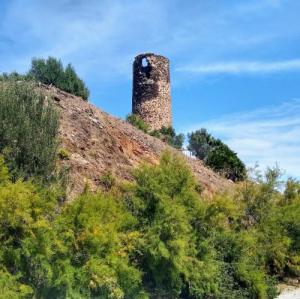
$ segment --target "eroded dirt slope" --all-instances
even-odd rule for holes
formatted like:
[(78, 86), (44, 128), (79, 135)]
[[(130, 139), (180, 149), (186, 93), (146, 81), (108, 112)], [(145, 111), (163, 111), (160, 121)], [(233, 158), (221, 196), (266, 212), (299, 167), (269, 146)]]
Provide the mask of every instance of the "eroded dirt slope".
[(120, 179), (131, 179), (131, 170), (143, 162), (154, 164), (158, 163), (161, 153), (167, 149), (181, 154), (190, 166), (196, 178), (203, 187), (205, 195), (210, 196), (215, 192), (222, 191), (229, 187), (232, 184), (204, 166), (202, 162), (185, 156), (180, 152), (170, 147), (158, 139), (144, 133), (122, 120), (112, 116), (102, 111), (91, 104), (84, 101), (80, 98), (69, 94), (53, 87), (43, 86), (42, 88), (48, 93), (50, 93), (56, 104), (61, 112), (60, 136), (62, 144), (62, 148), (66, 149), (70, 154), (69, 160), (65, 160), (63, 163), (70, 167), (70, 198), (82, 191), (87, 182), (92, 190), (96, 190), (100, 184), (99, 179), (102, 175), (110, 171)]

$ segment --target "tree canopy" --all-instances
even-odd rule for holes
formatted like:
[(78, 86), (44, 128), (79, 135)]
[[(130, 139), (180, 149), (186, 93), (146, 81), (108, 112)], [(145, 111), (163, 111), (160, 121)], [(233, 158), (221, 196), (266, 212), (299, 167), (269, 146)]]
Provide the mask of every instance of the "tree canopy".
[(234, 181), (238, 181), (242, 180), (246, 178), (246, 169), (244, 163), (238, 158), (237, 154), (233, 151), (225, 144), (219, 139), (214, 138), (211, 134), (208, 133), (206, 129), (202, 128), (202, 129), (196, 131), (188, 134), (188, 149), (199, 159), (203, 160), (205, 164), (213, 169), (218, 172), (224, 175), (225, 177)]
[(31, 63), (31, 67), (29, 71), (24, 75), (20, 74), (16, 72), (8, 73), (3, 73), (0, 77), (0, 81), (35, 81), (40, 82), (47, 85), (52, 85), (62, 90), (77, 96), (81, 97), (87, 101), (89, 96), (89, 91), (85, 84), (83, 80), (79, 78), (73, 66), (69, 64), (64, 68), (63, 64), (59, 59), (52, 57), (48, 57), (47, 59), (37, 58), (33, 58)]
[(86, 100), (88, 100), (89, 92), (83, 81), (79, 78), (71, 64), (69, 64), (64, 68), (61, 61), (50, 56), (47, 60), (43, 59), (34, 58), (32, 61), (31, 67), (28, 73), (29, 77), (48, 85), (52, 84), (53, 85), (60, 89), (70, 93), (81, 97)]

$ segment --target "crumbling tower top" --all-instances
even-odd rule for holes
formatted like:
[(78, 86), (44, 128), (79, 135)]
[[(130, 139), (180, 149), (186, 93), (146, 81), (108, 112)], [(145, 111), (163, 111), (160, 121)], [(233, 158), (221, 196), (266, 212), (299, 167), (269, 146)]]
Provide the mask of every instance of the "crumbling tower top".
[(152, 130), (157, 130), (163, 127), (170, 127), (172, 124), (171, 101), (170, 88), (170, 81), (169, 60), (165, 57), (151, 53), (147, 53), (136, 56), (133, 65), (133, 84), (132, 107), (132, 113), (139, 115), (149, 125)]

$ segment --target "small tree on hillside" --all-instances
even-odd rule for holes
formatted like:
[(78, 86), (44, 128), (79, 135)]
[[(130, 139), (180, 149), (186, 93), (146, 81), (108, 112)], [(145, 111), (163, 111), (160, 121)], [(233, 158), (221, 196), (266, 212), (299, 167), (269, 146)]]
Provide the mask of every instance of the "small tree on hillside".
[(47, 60), (43, 59), (38, 59), (36, 58), (32, 59), (31, 69), (29, 70), (28, 75), (41, 82), (48, 85), (52, 84), (57, 87), (62, 83), (64, 75), (64, 69), (61, 61), (55, 58), (51, 57), (50, 56)]
[(28, 73), (28, 77), (41, 82), (48, 85), (52, 84), (58, 88), (87, 100), (89, 95), (89, 91), (82, 80), (79, 78), (71, 64), (68, 64), (65, 70), (61, 61), (50, 56), (47, 60), (34, 58), (32, 62), (31, 68)]
[(244, 164), (232, 150), (220, 140), (215, 138), (206, 131), (208, 130), (202, 128), (202, 129), (196, 131), (188, 134), (188, 141), (189, 143), (188, 148), (198, 159), (203, 160), (204, 163), (216, 171), (224, 175), (225, 177), (234, 181), (238, 181), (242, 180), (246, 178), (246, 169)]
[(192, 152), (193, 155), (202, 160), (204, 160), (207, 156), (213, 145), (215, 141), (215, 139), (208, 133), (206, 129), (202, 128), (201, 129), (196, 131), (189, 134), (188, 135), (188, 140), (189, 144), (188, 146), (188, 150)]
[(218, 172), (224, 174), (225, 177), (234, 181), (240, 181), (246, 179), (246, 169), (244, 163), (238, 158), (236, 153), (231, 150), (227, 145), (221, 143), (221, 144), (212, 148), (209, 152), (206, 158), (205, 164), (213, 169)]
[(81, 97), (86, 100), (88, 99), (89, 93), (88, 89), (86, 88), (84, 83), (77, 75), (74, 68), (71, 64), (68, 64), (64, 72), (63, 80), (60, 88), (68, 92), (76, 95)]
[(181, 149), (183, 145), (184, 139), (184, 134), (178, 134), (177, 136), (175, 129), (172, 127), (162, 127), (161, 129), (152, 131), (151, 134), (153, 136), (159, 138), (163, 140), (173, 147), (177, 149)]

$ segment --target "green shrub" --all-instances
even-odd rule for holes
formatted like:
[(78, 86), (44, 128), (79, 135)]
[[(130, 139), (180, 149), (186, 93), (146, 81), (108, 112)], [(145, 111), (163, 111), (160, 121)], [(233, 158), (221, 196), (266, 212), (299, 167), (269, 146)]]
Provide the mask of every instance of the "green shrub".
[(279, 174), (277, 169), (269, 169), (264, 178), (257, 181), (245, 181), (236, 186), (230, 193), (216, 195), (212, 200), (204, 200), (199, 197), (197, 184), (189, 168), (182, 159), (169, 153), (164, 153), (158, 166), (143, 165), (134, 171), (135, 182), (118, 185), (119, 190), (93, 194), (88, 191), (72, 201), (62, 205), (59, 201), (59, 194), (51, 187), (43, 188), (30, 182), (12, 182), (6, 166), (0, 157), (0, 298), (106, 298), (121, 299), (176, 298), (199, 299), (205, 298), (226, 299), (245, 299), (249, 298), (268, 299), (277, 297), (276, 279), (288, 276), (299, 276), (300, 266), (300, 199), (297, 192), (297, 181), (287, 183), (288, 192), (278, 193)]
[(162, 127), (161, 129), (152, 131), (150, 134), (151, 135), (155, 137), (159, 138), (166, 142), (171, 146), (177, 149), (182, 149), (183, 144), (184, 140), (184, 134), (179, 134), (177, 135), (174, 128), (170, 127)]
[(201, 160), (205, 160), (205, 159), (213, 146), (214, 146), (215, 140), (207, 131), (207, 130), (203, 128), (201, 129), (196, 131), (188, 134), (188, 140), (189, 144), (188, 146), (188, 150), (192, 152), (192, 154), (196, 156), (197, 158)]
[[(0, 185), (0, 241), (1, 245), (0, 250), (0, 275), (1, 295), (5, 294), (9, 297), (18, 298), (33, 298), (32, 293), (37, 291), (51, 281), (52, 273), (51, 259), (53, 255), (56, 244), (55, 236), (51, 222), (55, 214), (56, 200), (56, 196), (50, 191), (42, 190), (36, 187), (32, 183), (18, 181), (14, 184), (8, 179), (5, 185)], [(6, 166), (1, 166), (0, 171), (2, 170)], [(1, 280), (5, 278), (5, 283)]]
[[(141, 272), (131, 264), (129, 257), (140, 234), (133, 229), (135, 220), (124, 208), (120, 201), (108, 195), (94, 195), (87, 193), (71, 203), (59, 208), (57, 193), (36, 187), (32, 183), (19, 181), (14, 183), (8, 180), (5, 185), (0, 185), (0, 279), (1, 295), (16, 298), (112, 298), (116, 299), (125, 298), (148, 298), (141, 288)], [(1, 174), (6, 167), (2, 165), (0, 170)]]
[(150, 135), (158, 138), (166, 142), (173, 147), (177, 149), (182, 149), (183, 144), (184, 140), (184, 134), (180, 134), (176, 135), (174, 128), (170, 127), (162, 127), (162, 128), (158, 130), (150, 131), (150, 128), (148, 124), (137, 115), (135, 114), (131, 114), (127, 116), (126, 121), (130, 123), (132, 125), (146, 133), (150, 134)]
[(70, 154), (66, 149), (62, 148), (60, 148), (58, 152), (58, 157), (62, 160), (69, 160), (70, 156)]
[(49, 85), (51, 84), (62, 90), (81, 97), (85, 100), (88, 100), (89, 95), (89, 91), (82, 80), (79, 78), (71, 64), (68, 64), (65, 70), (61, 61), (50, 56), (47, 60), (34, 58), (32, 62), (31, 68), (28, 73), (28, 77), (45, 84)]
[(59, 122), (59, 116), (51, 101), (47, 100), (43, 94), (35, 90), (33, 84), (25, 82), (8, 81), (0, 84), (0, 153), (2, 153), (14, 179), (21, 177), (26, 178), (36, 176), (47, 180), (51, 175), (55, 166), (56, 151), (58, 143), (57, 138)]
[(2, 155), (0, 155), (0, 185), (3, 185), (7, 183), (10, 178), (9, 172), (7, 166), (5, 164), (4, 159)]
[(214, 170), (222, 174), (227, 178), (233, 181), (240, 181), (246, 179), (246, 169), (244, 163), (238, 158), (236, 153), (231, 150), (227, 145), (223, 144), (213, 147), (209, 152), (205, 160), (205, 164), (210, 167)]
[(31, 67), (27, 74), (23, 75), (16, 72), (9, 73), (3, 73), (0, 77), (0, 82), (11, 81), (37, 81), (47, 85), (53, 85), (58, 88), (69, 93), (82, 97), (84, 100), (88, 100), (89, 94), (89, 90), (85, 85), (84, 81), (79, 78), (73, 66), (69, 63), (65, 68), (60, 60), (49, 56), (47, 60), (43, 59), (33, 58), (32, 60)]
[(131, 229), (136, 220), (123, 208), (121, 203), (110, 196), (98, 194), (94, 195), (86, 193), (65, 207), (57, 219), (55, 223), (59, 245), (56, 249), (56, 256), (53, 262), (54, 273), (53, 282), (45, 291), (46, 298), (112, 298), (116, 299), (123, 298), (142, 298), (143, 293), (141, 289), (141, 275), (140, 271), (130, 264), (129, 259), (135, 240), (138, 236), (138, 233)]
[(200, 298), (214, 294), (216, 290), (216, 283), (214, 277), (218, 270), (217, 264), (214, 264), (210, 258), (210, 252), (199, 254), (199, 259), (193, 230), (194, 215), (199, 212), (200, 206), (193, 177), (189, 169), (180, 158), (167, 153), (162, 158), (159, 166), (143, 166), (135, 172), (136, 185), (134, 186), (132, 195), (127, 200), (127, 204), (138, 219), (138, 229), (143, 232), (143, 236), (139, 243), (136, 257), (144, 274), (144, 284), (159, 296), (170, 298), (178, 298), (183, 290), (192, 297)]
[(13, 80), (14, 81), (25, 81), (30, 79), (25, 75), (20, 74), (16, 72), (11, 72), (13, 73), (6, 73), (0, 74), (0, 82), (9, 81)]
[(148, 133), (150, 128), (149, 129), (149, 125), (141, 119), (138, 115), (134, 114), (131, 114), (127, 116), (126, 121), (140, 130), (146, 133)]
[(227, 178), (233, 181), (240, 181), (246, 179), (246, 168), (244, 164), (232, 150), (220, 140), (215, 138), (208, 133), (206, 129), (201, 129), (188, 134), (188, 143), (189, 141), (188, 149), (198, 158), (204, 161), (205, 164), (226, 177)]
[(6, 298), (15, 299), (27, 299), (32, 298), (33, 290), (27, 285), (23, 284), (18, 281), (18, 276), (10, 274), (10, 273), (5, 270), (0, 269), (0, 287), (1, 291), (0, 295), (0, 299), (8, 299)]
[(100, 177), (100, 184), (103, 186), (104, 190), (108, 191), (109, 190), (114, 186), (116, 185), (116, 179), (114, 175), (110, 172), (108, 172), (106, 173)]

